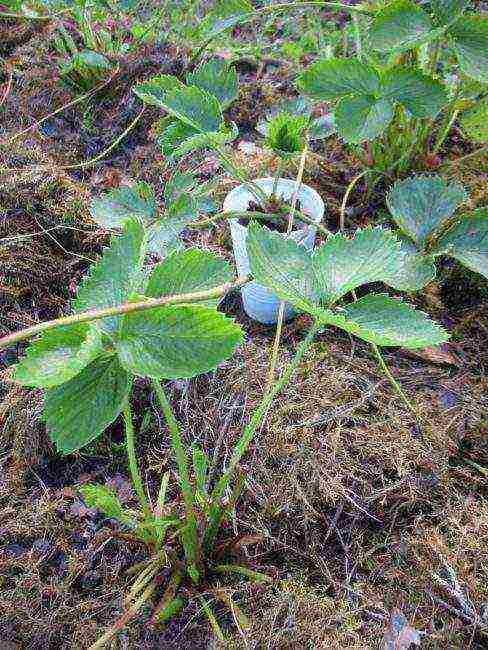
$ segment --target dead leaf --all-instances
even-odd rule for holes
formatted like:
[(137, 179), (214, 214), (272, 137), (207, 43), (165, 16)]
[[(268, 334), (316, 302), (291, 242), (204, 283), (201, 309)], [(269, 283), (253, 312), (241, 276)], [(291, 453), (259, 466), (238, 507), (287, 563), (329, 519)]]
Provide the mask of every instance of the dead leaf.
[(420, 647), (421, 641), (419, 632), (414, 628), (410, 626), (408, 621), (401, 611), (397, 609), (391, 613), (388, 629), (383, 637), (380, 648), (383, 650), (408, 650), (412, 644)]
[(406, 355), (414, 358), (418, 358), (433, 363), (443, 365), (454, 365), (459, 367), (461, 363), (457, 356), (453, 353), (450, 345), (446, 343), (436, 347), (429, 347), (417, 350), (401, 350)]

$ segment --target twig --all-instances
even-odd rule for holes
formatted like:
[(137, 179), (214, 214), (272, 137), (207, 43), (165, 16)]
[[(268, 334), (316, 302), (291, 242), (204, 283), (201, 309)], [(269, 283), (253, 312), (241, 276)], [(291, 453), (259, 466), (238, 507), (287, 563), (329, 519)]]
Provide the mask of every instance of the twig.
[(5, 85), (5, 89), (1, 99), (0, 100), (0, 107), (4, 104), (10, 92), (12, 87), (13, 75), (13, 71), (10, 65), (6, 62), (5, 61), (5, 66), (7, 67), (9, 75), (8, 79)]
[(87, 322), (113, 316), (148, 310), (167, 305), (178, 305), (204, 301), (209, 299), (223, 296), (248, 282), (249, 278), (246, 276), (238, 278), (232, 282), (228, 282), (209, 290), (163, 297), (132, 303), (125, 303), (117, 306), (98, 309), (93, 309), (88, 311), (43, 322), (11, 334), (0, 339), (0, 350), (11, 346), (21, 341), (29, 339), (43, 332), (57, 327), (71, 325), (76, 323)]

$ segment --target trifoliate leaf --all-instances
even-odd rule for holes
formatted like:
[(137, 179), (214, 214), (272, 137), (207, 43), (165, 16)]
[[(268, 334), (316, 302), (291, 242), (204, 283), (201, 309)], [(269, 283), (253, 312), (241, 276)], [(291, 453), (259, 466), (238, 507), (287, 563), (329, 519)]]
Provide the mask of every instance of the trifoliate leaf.
[(24, 358), (15, 367), (14, 379), (25, 386), (48, 388), (59, 385), (69, 380), (77, 374), (102, 352), (101, 336), (99, 330), (84, 323), (80, 323), (46, 331), (35, 341), (29, 347)]
[[(144, 295), (154, 298), (172, 295), (189, 293), (211, 289), (233, 280), (234, 274), (229, 264), (224, 260), (209, 252), (197, 249), (187, 249), (183, 252), (173, 254), (153, 269)], [(222, 298), (217, 297), (197, 304), (208, 307), (216, 307)]]
[(463, 16), (450, 28), (449, 33), (453, 42), (453, 48), (458, 60), (461, 71), (468, 76), (478, 81), (488, 83), (488, 17), (476, 15), (470, 16)]
[(426, 75), (414, 70), (399, 68), (386, 74), (382, 81), (382, 96), (392, 99), (402, 104), (415, 118), (434, 118), (449, 101), (446, 88), (439, 82)]
[(188, 225), (190, 223), (198, 218), (198, 210), (197, 203), (191, 194), (182, 194), (179, 198), (171, 202), (168, 206), (165, 214), (151, 225), (147, 232), (148, 240), (147, 246), (149, 251), (158, 255), (164, 257), (181, 247), (178, 237)]
[(255, 280), (273, 291), (281, 298), (290, 302), (296, 307), (305, 311), (312, 309), (315, 295), (311, 256), (308, 250), (294, 241), (257, 224), (253, 223), (249, 226), (246, 244), (250, 262), (250, 268)]
[(453, 257), (471, 270), (479, 273), (488, 279), (488, 208), (481, 208), (464, 217), (436, 243), (433, 255), (447, 255)]
[(330, 235), (325, 243), (312, 254), (312, 265), (317, 287), (320, 292), (321, 301), (330, 305), (351, 291), (365, 284), (385, 280), (395, 275), (401, 263), (400, 243), (392, 232), (378, 228), (369, 228), (362, 230), (358, 230), (352, 239), (340, 234)]
[(389, 53), (393, 50), (400, 51), (416, 47), (426, 41), (433, 29), (433, 24), (428, 14), (412, 0), (394, 0), (376, 15), (370, 28), (369, 35), (373, 48), (378, 51)]
[[(92, 308), (100, 308), (119, 305), (127, 301), (130, 294), (137, 289), (140, 281), (142, 263), (145, 255), (145, 234), (143, 226), (137, 221), (129, 220), (125, 225), (122, 235), (113, 237), (109, 248), (105, 249), (102, 260), (92, 267), (89, 274), (83, 281), (73, 304), (75, 314)], [(118, 327), (119, 317), (115, 316), (96, 321), (97, 326), (107, 333), (114, 334)]]
[(130, 376), (120, 365), (116, 357), (99, 357), (69, 381), (57, 387), (49, 389), (46, 394), (44, 411), (47, 427), (50, 432), (50, 436), (60, 453), (68, 454), (81, 448), (99, 436), (119, 415), (127, 403), (131, 385)]
[(317, 61), (304, 71), (298, 80), (298, 86), (301, 91), (317, 100), (328, 101), (343, 97), (347, 95), (367, 95), (376, 96), (380, 88), (380, 82), (379, 75), (373, 67), (367, 64), (360, 62), (356, 59), (344, 59), (332, 58)]
[(143, 312), (134, 312), (125, 316), (120, 338), (117, 343), (117, 350), (122, 363), (129, 371), (145, 377), (174, 379), (192, 377), (215, 369), (218, 364), (230, 357), (242, 339), (242, 329), (230, 319), (215, 310), (199, 306), (168, 306)]
[(486, 98), (481, 100), (472, 108), (462, 114), (460, 118), (460, 125), (464, 135), (473, 142), (480, 143), (484, 143), (488, 142), (488, 98)]
[(413, 242), (405, 236), (400, 234), (399, 238), (401, 246), (401, 251), (404, 255), (400, 261), (398, 269), (388, 277), (384, 279), (385, 284), (401, 291), (414, 292), (420, 290), (435, 278), (436, 274), (436, 268), (433, 257), (434, 256), (425, 254), (419, 251)]
[(238, 97), (238, 80), (237, 73), (234, 67), (229, 67), (228, 63), (223, 59), (213, 59), (202, 64), (194, 71), (186, 75), (186, 83), (190, 86), (195, 86), (204, 91), (216, 97), (219, 101), (223, 109), (227, 108)]
[(141, 189), (138, 185), (134, 187), (121, 187), (108, 192), (98, 199), (92, 199), (90, 212), (93, 219), (96, 223), (105, 228), (122, 228), (129, 219), (136, 218), (143, 222), (150, 220), (155, 218), (157, 207), (154, 195), (150, 196), (141, 194)]
[(442, 177), (418, 175), (397, 182), (387, 195), (387, 204), (393, 218), (402, 231), (414, 241), (420, 250), (424, 249), (428, 237), (439, 231), (450, 218), (458, 207), (468, 198), (462, 186), (454, 182), (448, 184)]
[(440, 25), (447, 25), (453, 22), (470, 6), (471, 2), (470, 0), (431, 0), (430, 3), (433, 13)]
[(219, 102), (215, 97), (204, 91), (194, 86), (180, 86), (164, 93), (158, 104), (163, 108), (171, 115), (197, 131), (205, 133), (220, 131), (223, 124), (223, 118), (221, 108)]
[(336, 322), (330, 322), (368, 342), (381, 346), (399, 346), (411, 349), (421, 348), (438, 345), (448, 340), (449, 336), (445, 330), (422, 312), (414, 309), (403, 303), (384, 294), (370, 294), (346, 306), (341, 314), (335, 314)]
[(133, 92), (146, 104), (157, 106), (161, 108), (165, 108), (165, 99), (167, 94), (177, 88), (184, 88), (184, 84), (176, 77), (171, 75), (161, 75), (159, 76), (154, 76), (147, 81), (137, 85), (133, 88)]
[(377, 100), (373, 97), (366, 95), (352, 98), (348, 97), (341, 100), (334, 114), (337, 132), (347, 143), (360, 143), (366, 141), (371, 141), (383, 133), (393, 118), (393, 107), (390, 101), (386, 99)]

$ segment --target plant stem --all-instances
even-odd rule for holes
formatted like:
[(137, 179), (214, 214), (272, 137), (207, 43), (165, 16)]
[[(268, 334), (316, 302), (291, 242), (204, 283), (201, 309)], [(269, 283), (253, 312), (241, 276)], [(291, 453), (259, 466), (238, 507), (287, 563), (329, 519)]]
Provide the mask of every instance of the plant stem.
[(194, 510), (193, 508), (194, 502), (189, 473), (189, 465), (186, 451), (182, 440), (180, 427), (176, 419), (172, 408), (168, 400), (162, 385), (159, 381), (153, 379), (152, 384), (157, 397), (170, 432), (171, 441), (178, 469), (182, 492), (187, 512), (190, 516), (194, 517)]
[[(279, 306), (277, 324), (267, 381), (267, 388), (271, 385), (274, 379), (276, 366), (278, 355), (284, 317), (285, 301), (281, 300)], [(308, 143), (306, 143), (301, 155), (295, 188), (293, 193), (290, 211), (288, 217), (287, 229), (286, 234), (289, 235), (293, 227), (293, 219), (298, 198), (298, 194), (301, 187), (308, 148)]]
[(275, 381), (273, 385), (268, 388), (254, 412), (241, 437), (234, 448), (228, 467), (217, 483), (212, 492), (212, 505), (209, 516), (211, 523), (205, 535), (205, 548), (208, 549), (218, 532), (223, 514), (223, 510), (220, 501), (242, 457), (246, 451), (255, 433), (273, 400), (278, 394), (289, 382), (294, 372), (298, 367), (305, 354), (308, 350), (321, 326), (320, 322), (315, 321), (307, 334), (306, 338), (300, 343), (293, 358), (279, 379)]
[(175, 305), (201, 302), (213, 298), (224, 296), (232, 290), (241, 287), (249, 281), (249, 277), (243, 276), (209, 290), (145, 300), (133, 303), (125, 303), (117, 306), (99, 309), (92, 309), (88, 311), (43, 322), (8, 335), (0, 339), (0, 350), (11, 346), (21, 341), (26, 340), (53, 328), (70, 325), (77, 323), (94, 321), (113, 316), (148, 310), (167, 305)]
[(367, 169), (358, 175), (350, 182), (348, 186), (342, 202), (340, 215), (339, 228), (342, 232), (345, 228), (345, 213), (348, 199), (352, 191), (359, 180), (364, 176), (374, 170)]
[(126, 448), (130, 473), (134, 487), (144, 514), (148, 519), (153, 518), (147, 497), (145, 493), (135, 453), (135, 441), (134, 430), (130, 405), (129, 405), (123, 410), (123, 415), (125, 424), (126, 442)]
[[(290, 8), (302, 8), (307, 6), (311, 7), (316, 6), (351, 13), (359, 13), (365, 15), (375, 15), (374, 11), (365, 8), (361, 6), (355, 6), (339, 3), (341, 2), (330, 2), (318, 0), (312, 1), (283, 3), (272, 5), (268, 5), (247, 13), (243, 13), (238, 22), (246, 22), (261, 14), (270, 12), (286, 10)], [(210, 44), (218, 35), (213, 35), (202, 43), (190, 60), (189, 64), (191, 65), (195, 63)]]
[(439, 135), (432, 151), (433, 154), (436, 155), (440, 149), (448, 135), (460, 111), (457, 109), (455, 109), (450, 116), (446, 121), (444, 127)]
[(276, 195), (277, 190), (279, 181), (282, 174), (285, 166), (285, 162), (282, 158), (278, 158), (277, 169), (273, 184), (272, 190), (270, 199), (271, 198), (277, 198)]
[(239, 181), (251, 192), (258, 202), (262, 202), (265, 206), (268, 198), (262, 189), (257, 185), (251, 181), (249, 181), (233, 162), (221, 147), (215, 146), (214, 149), (224, 164)]
[(407, 397), (400, 385), (393, 376), (382, 356), (380, 350), (376, 344), (371, 343), (370, 346), (374, 353), (377, 359), (379, 365), (382, 370), (389, 381), (409, 410), (413, 412), (416, 417), (417, 413), (414, 407)]

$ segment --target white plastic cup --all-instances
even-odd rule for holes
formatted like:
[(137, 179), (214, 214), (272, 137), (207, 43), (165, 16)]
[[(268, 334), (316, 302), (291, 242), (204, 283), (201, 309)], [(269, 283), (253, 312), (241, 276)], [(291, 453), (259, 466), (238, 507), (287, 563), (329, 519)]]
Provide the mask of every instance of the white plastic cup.
[[(252, 280), (241, 289), (244, 309), (249, 317), (263, 324), (273, 324), (277, 322), (280, 299), (272, 291)], [(240, 276), (249, 275), (250, 267), (246, 246), (248, 228), (238, 223), (238, 219), (229, 219), (237, 270)], [(310, 219), (319, 224), (323, 218), (325, 209), (324, 202), (318, 193), (312, 188), (302, 183), (298, 193), (300, 208)], [(243, 212), (248, 210), (249, 202), (258, 200), (245, 185), (240, 185), (232, 190), (225, 198), (223, 206), (223, 212), (239, 211)], [(299, 242), (307, 248), (312, 249), (315, 243), (316, 229), (313, 225), (302, 224), (304, 227), (292, 231), (289, 237)], [(283, 178), (278, 180), (276, 195), (284, 201), (289, 201), (293, 196), (296, 186), (296, 180)], [(262, 189), (267, 196), (271, 195), (274, 183), (274, 178), (263, 178), (252, 181)], [(289, 319), (295, 314), (294, 309), (289, 303), (285, 303), (284, 319)]]

